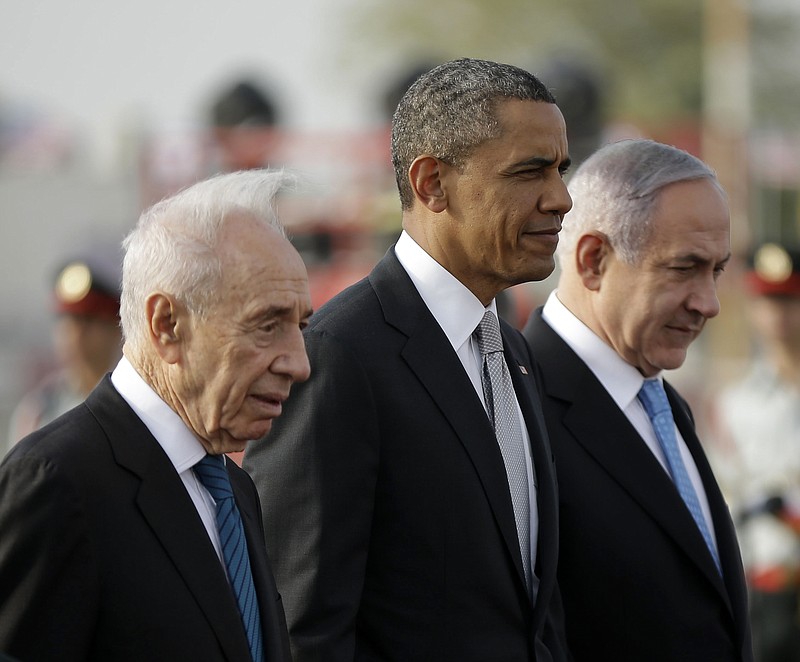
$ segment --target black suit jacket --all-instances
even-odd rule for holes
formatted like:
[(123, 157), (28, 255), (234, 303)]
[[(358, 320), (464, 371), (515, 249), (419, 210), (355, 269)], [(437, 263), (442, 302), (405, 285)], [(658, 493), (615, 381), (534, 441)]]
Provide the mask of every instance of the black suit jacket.
[[(163, 450), (106, 377), (85, 402), (16, 445), (0, 466), (0, 650), (22, 660), (165, 660), (213, 660), (237, 662), (251, 658), (236, 602), (221, 565), (198, 514), (179, 477)], [(242, 515), (261, 614), (267, 661), (290, 660), (284, 613), (264, 549), (257, 492), (246, 473), (227, 462), (236, 500)]]
[(266, 510), (278, 516), (265, 521), (276, 577), (284, 599), (293, 649), (297, 660), (370, 660), (486, 662), (561, 659), (560, 637), (551, 628), (557, 549), (556, 487), (551, 456), (531, 369), (531, 359), (521, 334), (502, 324), (507, 360), (530, 434), (538, 484), (539, 534), (537, 573), (541, 580), (535, 608), (526, 593), (511, 501), (503, 462), (489, 419), (459, 359), (391, 249), (368, 277), (335, 298), (314, 315), (305, 336), (312, 369), (310, 381), (294, 387), (290, 400), (266, 440), (249, 448), (243, 464), (254, 478)]
[(696, 525), (672, 481), (625, 416), (590, 370), (541, 316), (541, 309), (534, 312), (524, 331), (541, 371), (544, 411), (559, 473), (560, 495), (560, 555), (558, 578), (564, 604), (566, 635), (576, 661), (608, 659), (623, 662), (714, 662), (752, 660), (742, 564), (731, 518), (698, 439), (687, 403), (669, 385), (665, 385), (675, 420), (697, 466), (709, 501), (723, 572), (719, 574)]

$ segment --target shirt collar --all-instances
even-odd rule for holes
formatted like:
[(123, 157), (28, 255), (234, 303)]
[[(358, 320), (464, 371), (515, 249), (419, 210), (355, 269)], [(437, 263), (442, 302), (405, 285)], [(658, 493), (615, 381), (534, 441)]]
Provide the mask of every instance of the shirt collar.
[(152, 388), (136, 370), (124, 355), (110, 377), (115, 388), (143, 422), (167, 455), (179, 474), (188, 469), (201, 460), (206, 453), (204, 448), (180, 417)]
[(395, 253), (401, 264), (407, 272), (424, 302), (456, 351), (468, 340), (488, 309), (497, 314), (495, 300), (486, 309), (473, 293), (425, 251), (407, 232), (403, 231), (395, 246)]
[[(549, 295), (542, 314), (544, 319), (562, 338), (589, 368), (619, 407), (624, 410), (635, 400), (644, 382), (644, 378), (638, 370), (619, 356), (617, 352), (579, 319), (558, 299), (556, 290)], [(654, 377), (662, 381), (662, 373)]]

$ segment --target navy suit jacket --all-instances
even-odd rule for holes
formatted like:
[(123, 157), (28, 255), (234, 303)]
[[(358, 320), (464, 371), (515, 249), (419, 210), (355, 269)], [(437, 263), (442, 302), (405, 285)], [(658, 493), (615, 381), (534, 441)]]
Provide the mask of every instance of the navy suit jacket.
[[(232, 590), (200, 518), (178, 474), (157, 441), (114, 388), (108, 375), (81, 405), (17, 444), (0, 465), (0, 650), (22, 660), (165, 660), (199, 660), (239, 662), (250, 659), (246, 636)], [(262, 621), (266, 661), (289, 661), (288, 637), (282, 606), (266, 555), (259, 503), (251, 479), (232, 462), (226, 463), (244, 525)]]
[(610, 659), (621, 662), (715, 662), (752, 660), (746, 593), (739, 549), (729, 512), (698, 439), (688, 405), (669, 384), (665, 385), (675, 421), (697, 465), (709, 501), (723, 573), (719, 574), (700, 532), (671, 480), (626, 417), (587, 366), (542, 318), (541, 308), (534, 312), (523, 332), (537, 360), (542, 382), (544, 411), (559, 474), (560, 496), (560, 554), (558, 577), (564, 606), (566, 635), (576, 661)]
[(552, 460), (526, 344), (520, 333), (502, 323), (506, 359), (530, 434), (538, 485), (539, 533), (537, 573), (541, 581), (535, 607), (526, 592), (511, 500), (502, 457), (488, 417), (457, 355), (391, 249), (368, 277), (346, 290), (316, 312), (305, 335), (312, 371), (310, 381), (295, 386), (283, 413), (264, 442), (249, 447), (243, 464), (253, 477), (266, 510), (279, 515), (265, 522), (277, 582), (284, 600), (296, 660), (367, 660), (493, 662), (562, 659), (562, 643), (553, 614), (557, 612), (556, 571), (557, 545), (556, 486)]

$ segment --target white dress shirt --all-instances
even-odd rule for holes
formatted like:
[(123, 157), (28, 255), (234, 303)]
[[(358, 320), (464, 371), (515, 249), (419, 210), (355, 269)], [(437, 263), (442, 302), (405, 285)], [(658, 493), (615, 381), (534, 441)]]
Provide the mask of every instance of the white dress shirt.
[[(644, 382), (644, 377), (636, 368), (622, 359), (612, 347), (606, 343), (562, 304), (554, 290), (549, 296), (543, 310), (543, 318), (585, 363), (631, 423), (665, 471), (669, 474), (666, 458), (654, 432), (650, 419), (637, 396)], [(688, 474), (699, 500), (702, 511), (712, 537), (716, 540), (707, 497), (696, 465), (679, 429), (675, 425), (675, 433), (680, 453)], [(664, 381), (660, 372), (655, 378)]]
[[(426, 306), (446, 335), (463, 366), (480, 400), (486, 409), (481, 378), (482, 359), (478, 345), (472, 335), (487, 310), (498, 316), (494, 299), (487, 308), (476, 298), (474, 294), (419, 246), (404, 230), (395, 246), (396, 256), (410, 277)], [(530, 509), (530, 545), (531, 555), (530, 564), (532, 580), (537, 583), (533, 572), (536, 562), (538, 531), (538, 514), (536, 491), (528, 430), (518, 402), (514, 393), (521, 428), (524, 439), (525, 458), (528, 478)]]
[(206, 454), (206, 450), (175, 411), (164, 402), (137, 372), (124, 355), (114, 370), (111, 377), (114, 387), (142, 421), (165, 452), (183, 483), (203, 523), (223, 567), (225, 568), (216, 521), (216, 505), (210, 494), (201, 483), (192, 469)]

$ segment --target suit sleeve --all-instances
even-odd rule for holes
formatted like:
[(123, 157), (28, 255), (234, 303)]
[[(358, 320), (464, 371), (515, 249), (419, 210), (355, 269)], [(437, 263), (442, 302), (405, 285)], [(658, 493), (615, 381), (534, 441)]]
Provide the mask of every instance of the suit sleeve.
[(22, 660), (49, 659), (80, 660), (88, 658), (94, 630), (98, 596), (98, 581), (92, 560), (93, 552), (78, 495), (50, 462), (30, 457), (7, 459), (0, 468), (0, 650)]
[(353, 660), (356, 622), (365, 573), (378, 467), (378, 428), (370, 386), (357, 354), (325, 333), (306, 333), (306, 345), (313, 373), (308, 381), (294, 386), (284, 411), (267, 438), (249, 446), (243, 463), (256, 483), (263, 506), (266, 542), (286, 611), (291, 643), (296, 662)]

